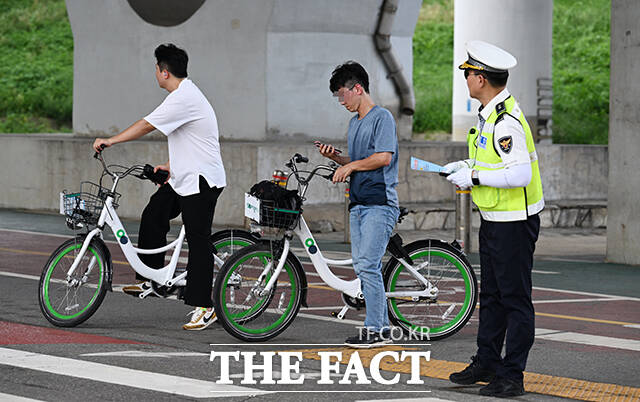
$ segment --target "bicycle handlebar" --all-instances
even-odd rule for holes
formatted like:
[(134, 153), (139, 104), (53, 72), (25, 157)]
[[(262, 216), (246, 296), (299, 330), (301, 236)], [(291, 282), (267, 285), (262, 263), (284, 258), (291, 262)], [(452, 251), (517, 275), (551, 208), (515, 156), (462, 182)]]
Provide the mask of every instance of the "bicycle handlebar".
[[(334, 161), (330, 162), (329, 165), (317, 165), (310, 171), (300, 171), (297, 167), (296, 163), (306, 163), (310, 160), (306, 157), (296, 153), (285, 165), (292, 171), (288, 176), (289, 179), (293, 174), (298, 182), (298, 190), (301, 197), (304, 197), (309, 184), (312, 179), (316, 174), (330, 181), (332, 181), (335, 172), (338, 166)], [(299, 173), (308, 173), (306, 177), (301, 177)], [(330, 173), (324, 175), (317, 172), (326, 171)], [(289, 182), (288, 178), (286, 182)]]
[[(99, 160), (103, 167), (103, 177), (105, 173), (115, 179), (116, 178), (121, 179), (131, 174), (139, 178), (144, 180), (146, 179), (158, 184), (164, 184), (168, 173), (164, 174), (158, 172), (154, 173), (152, 165), (133, 165), (130, 167), (122, 167), (125, 168), (124, 172), (115, 173), (110, 170), (108, 166), (119, 166), (117, 165), (107, 165), (103, 157), (102, 152), (106, 147), (103, 145), (100, 146), (100, 151), (94, 153), (94, 158)], [(137, 174), (133, 172), (140, 171), (141, 173)], [(164, 178), (162, 183), (157, 182)], [(149, 174), (149, 168), (151, 168), (151, 174)]]

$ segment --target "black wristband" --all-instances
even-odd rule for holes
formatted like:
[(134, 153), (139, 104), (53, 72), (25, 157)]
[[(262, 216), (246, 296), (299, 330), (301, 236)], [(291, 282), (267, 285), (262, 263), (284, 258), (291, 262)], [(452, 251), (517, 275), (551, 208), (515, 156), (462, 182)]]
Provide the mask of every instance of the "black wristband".
[(478, 171), (476, 170), (472, 170), (471, 176), (472, 180), (472, 184), (475, 186), (476, 185), (480, 185), (479, 179), (478, 176)]

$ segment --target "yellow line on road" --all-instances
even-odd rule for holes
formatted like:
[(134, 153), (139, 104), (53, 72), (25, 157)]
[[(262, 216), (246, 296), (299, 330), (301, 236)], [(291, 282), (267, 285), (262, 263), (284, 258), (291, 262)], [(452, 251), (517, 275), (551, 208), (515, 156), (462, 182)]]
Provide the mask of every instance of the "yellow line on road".
[[(556, 376), (524, 372), (524, 385), (527, 392), (588, 401), (615, 400), (638, 400), (640, 396), (640, 388), (605, 383), (601, 383)], [(362, 363), (366, 367), (370, 367), (371, 361), (376, 354), (383, 351), (392, 351), (413, 350), (417, 349), (390, 345), (383, 348), (354, 350), (350, 348), (305, 349), (295, 351), (302, 352), (304, 358), (314, 360), (320, 360), (319, 351), (329, 351), (342, 352), (341, 364), (347, 365), (353, 353), (357, 352)], [(422, 359), (420, 365), (420, 376), (448, 380), (450, 374), (464, 369), (468, 363), (463, 363), (431, 359), (428, 363)], [(409, 359), (398, 362), (388, 355), (381, 360), (379, 368), (386, 371), (411, 374), (411, 363)], [(454, 392), (457, 385), (452, 383), (451, 387)], [(332, 363), (338, 360), (331, 358)]]
[(557, 318), (569, 320), (573, 320), (590, 322), (599, 323), (619, 325), (625, 326), (628, 325), (638, 325), (637, 323), (625, 322), (597, 319), (594, 318), (580, 317), (565, 315), (546, 313), (535, 312), (535, 315), (547, 317)]

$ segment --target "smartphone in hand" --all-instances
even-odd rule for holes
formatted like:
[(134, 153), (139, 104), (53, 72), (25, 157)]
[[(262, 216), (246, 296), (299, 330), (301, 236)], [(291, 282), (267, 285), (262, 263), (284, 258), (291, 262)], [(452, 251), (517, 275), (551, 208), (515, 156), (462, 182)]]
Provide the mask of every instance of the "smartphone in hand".
[[(322, 148), (321, 147), (326, 144), (321, 143), (323, 142), (318, 141), (314, 141), (314, 145), (318, 148)], [(339, 155), (342, 151), (334, 147), (334, 154)]]

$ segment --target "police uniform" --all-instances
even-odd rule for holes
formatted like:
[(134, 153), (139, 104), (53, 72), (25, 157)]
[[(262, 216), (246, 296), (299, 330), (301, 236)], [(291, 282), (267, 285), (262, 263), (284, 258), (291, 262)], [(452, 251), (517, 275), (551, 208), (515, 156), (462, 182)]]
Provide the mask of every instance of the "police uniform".
[[(472, 198), (481, 213), (481, 224), (479, 236), (479, 248), (481, 265), (480, 320), (477, 338), (478, 351), (474, 362), (484, 369), (495, 373), (496, 378), (506, 378), (521, 384), (528, 354), (534, 340), (534, 310), (531, 297), (533, 255), (540, 225), (539, 212), (545, 207), (537, 156), (530, 128), (517, 102), (506, 87), (478, 111), (478, 125), (470, 129), (467, 140), (470, 159), (463, 161), (466, 166), (456, 170), (448, 179), (456, 184), (471, 187)], [(515, 58), (503, 50), (485, 42), (475, 41), (467, 44), (469, 59), (458, 68), (465, 70), (504, 73), (517, 64)], [(502, 347), (506, 340), (505, 354), (502, 358)]]

